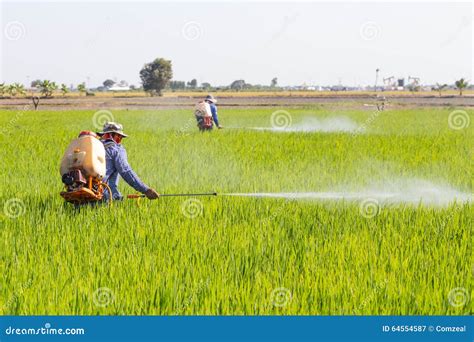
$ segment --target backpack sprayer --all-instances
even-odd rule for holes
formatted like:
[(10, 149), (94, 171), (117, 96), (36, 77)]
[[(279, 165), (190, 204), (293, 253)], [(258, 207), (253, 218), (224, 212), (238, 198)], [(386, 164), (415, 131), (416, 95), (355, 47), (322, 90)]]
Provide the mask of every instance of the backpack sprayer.
[(76, 204), (83, 204), (102, 200), (104, 193), (104, 188), (111, 194), (109, 186), (102, 181), (106, 172), (106, 167), (105, 148), (95, 133), (88, 131), (81, 131), (77, 139), (71, 142), (66, 151), (61, 162), (60, 171), (65, 190), (59, 194), (68, 202)]
[(198, 123), (197, 125), (200, 131), (207, 131), (212, 130), (213, 126), (213, 122), (212, 117), (210, 105), (205, 101), (200, 101), (195, 107), (195, 112), (194, 112), (196, 119)]
[[(106, 172), (106, 167), (105, 148), (95, 133), (88, 131), (82, 131), (77, 138), (71, 142), (66, 151), (61, 162), (60, 171), (65, 190), (59, 194), (68, 202), (73, 203), (78, 205), (93, 202), (102, 201), (105, 188), (109, 192), (110, 202), (112, 199), (111, 191), (108, 185), (102, 181)], [(217, 192), (208, 192), (210, 193), (168, 194), (163, 194), (159, 197), (196, 196), (217, 196)], [(143, 194), (133, 194), (126, 197), (130, 199), (138, 199), (146, 196)]]

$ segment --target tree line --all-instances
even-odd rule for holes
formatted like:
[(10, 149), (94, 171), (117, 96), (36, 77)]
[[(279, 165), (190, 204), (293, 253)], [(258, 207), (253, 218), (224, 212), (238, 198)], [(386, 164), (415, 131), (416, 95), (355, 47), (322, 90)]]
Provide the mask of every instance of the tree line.
[[(229, 90), (233, 91), (252, 90), (274, 90), (278, 88), (278, 78), (273, 78), (268, 86), (264, 85), (252, 85), (241, 79), (233, 81), (229, 86), (221, 87), (212, 87), (210, 83), (205, 82), (198, 86), (198, 82), (195, 78), (187, 82), (173, 79), (172, 61), (162, 58), (157, 58), (151, 62), (144, 65), (139, 73), (143, 88), (143, 90), (152, 96), (161, 96), (164, 90), (169, 90), (173, 91), (182, 90), (195, 90), (212, 91), (219, 90), (224, 91)], [(70, 90), (65, 84), (59, 84), (49, 80), (36, 80), (31, 83), (31, 87), (38, 89), (43, 97), (52, 97), (55, 92), (59, 90), (64, 97)], [(26, 89), (21, 83), (15, 83), (8, 85), (0, 83), (0, 98), (6, 94), (13, 97), (26, 95)], [(469, 84), (466, 79), (462, 78), (455, 82), (455, 86), (461, 96), (463, 95), (463, 90), (467, 88)], [(103, 86), (100, 90), (107, 90), (116, 84), (114, 80), (108, 79), (103, 82)], [(89, 93), (84, 82), (77, 86), (77, 91), (82, 94), (93, 95), (93, 93)], [(443, 90), (447, 88), (448, 84), (438, 84), (431, 90), (438, 91), (440, 96)], [(129, 90), (142, 90), (134, 87), (130, 85)], [(118, 85), (125, 85), (126, 81), (121, 81)]]
[[(36, 80), (31, 83), (31, 88), (38, 89), (42, 96), (47, 98), (52, 97), (55, 91), (59, 90), (64, 97), (70, 91), (66, 84), (63, 83), (58, 85), (57, 83), (49, 80)], [(26, 96), (27, 91), (23, 84), (15, 83), (8, 85), (4, 83), (0, 83), (0, 97), (4, 97), (6, 95), (13, 97), (22, 96)], [(77, 90), (81, 93), (86, 93), (87, 91), (84, 83), (77, 85)]]
[(228, 87), (212, 87), (210, 83), (206, 82), (202, 83), (199, 87), (197, 80), (193, 79), (187, 82), (177, 80), (173, 80), (172, 62), (163, 58), (158, 58), (153, 61), (144, 65), (140, 72), (140, 76), (143, 86), (144, 91), (148, 92), (152, 96), (161, 96), (163, 90), (168, 89), (172, 91), (189, 89), (194, 90), (198, 89), (203, 90), (233, 90), (237, 91), (244, 90), (259, 90), (276, 89), (278, 84), (278, 80), (276, 77), (271, 80), (270, 86), (258, 85), (253, 85), (248, 83), (241, 79), (233, 81)]

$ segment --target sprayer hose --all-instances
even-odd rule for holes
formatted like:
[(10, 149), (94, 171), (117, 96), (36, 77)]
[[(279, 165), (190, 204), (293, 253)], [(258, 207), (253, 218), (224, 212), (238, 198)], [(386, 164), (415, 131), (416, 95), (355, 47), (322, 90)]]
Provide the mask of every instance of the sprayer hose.
[(102, 185), (106, 187), (109, 194), (109, 201), (108, 201), (110, 206), (112, 206), (113, 197), (112, 192), (110, 188), (107, 183), (103, 182), (101, 182)]

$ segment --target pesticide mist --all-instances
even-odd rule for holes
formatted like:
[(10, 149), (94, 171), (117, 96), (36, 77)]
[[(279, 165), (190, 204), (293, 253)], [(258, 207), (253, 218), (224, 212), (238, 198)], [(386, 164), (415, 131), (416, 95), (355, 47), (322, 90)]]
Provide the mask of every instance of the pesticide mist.
[(232, 196), (282, 198), (293, 200), (348, 201), (358, 201), (368, 199), (372, 199), (377, 201), (381, 204), (410, 204), (415, 205), (420, 204), (431, 206), (443, 207), (455, 202), (460, 203), (464, 203), (471, 202), (473, 198), (472, 194), (462, 192), (447, 185), (438, 185), (422, 180), (413, 179), (409, 180), (399, 180), (386, 185), (376, 185), (356, 191), (349, 191), (339, 190), (319, 192), (291, 192), (269, 193), (241, 193), (225, 194)]
[(310, 117), (303, 118), (301, 122), (282, 127), (278, 127), (276, 124), (274, 127), (252, 127), (253, 130), (281, 132), (327, 132), (325, 133), (334, 132), (339, 132), (354, 133), (358, 131), (359, 126), (356, 122), (349, 118), (345, 116), (336, 116), (338, 117), (333, 117), (321, 119)]

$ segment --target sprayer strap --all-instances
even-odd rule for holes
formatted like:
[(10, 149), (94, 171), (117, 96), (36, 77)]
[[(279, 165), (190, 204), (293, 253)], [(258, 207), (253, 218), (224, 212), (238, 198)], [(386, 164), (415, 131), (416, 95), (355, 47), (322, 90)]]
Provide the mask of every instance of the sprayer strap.
[(116, 143), (113, 141), (105, 141), (104, 144), (104, 148), (107, 148), (114, 145)]

